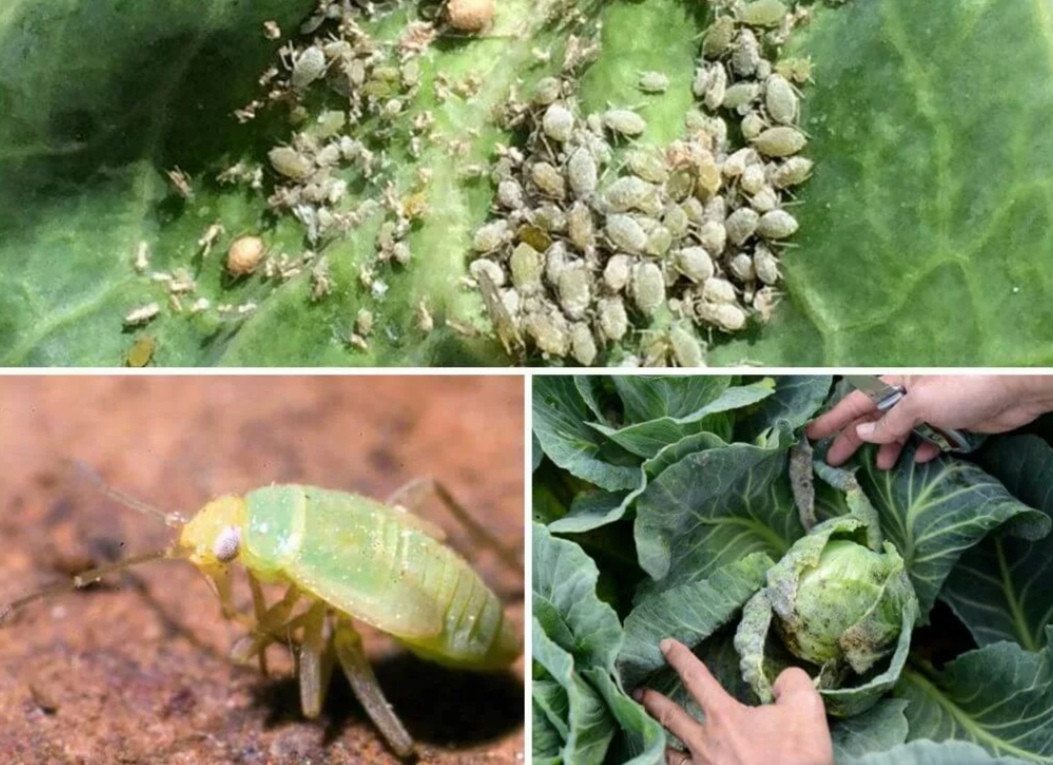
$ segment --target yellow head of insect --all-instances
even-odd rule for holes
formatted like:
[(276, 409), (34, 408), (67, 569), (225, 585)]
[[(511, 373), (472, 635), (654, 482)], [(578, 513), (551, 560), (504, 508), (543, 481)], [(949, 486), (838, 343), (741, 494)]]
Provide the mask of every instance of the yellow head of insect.
[(187, 559), (206, 573), (220, 569), (236, 559), (240, 553), (241, 531), (244, 526), (247, 511), (244, 498), (233, 495), (227, 495), (209, 502), (183, 527), (178, 545), (187, 551)]

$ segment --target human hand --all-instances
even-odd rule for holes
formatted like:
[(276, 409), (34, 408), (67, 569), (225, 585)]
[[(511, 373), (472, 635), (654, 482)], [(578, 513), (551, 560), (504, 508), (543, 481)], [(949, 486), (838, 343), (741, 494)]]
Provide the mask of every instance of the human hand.
[[(1053, 376), (980, 375), (910, 376), (887, 375), (880, 378), (891, 385), (902, 385), (907, 392), (903, 399), (884, 414), (877, 411), (876, 406), (862, 391), (854, 391), (807, 427), (807, 436), (812, 439), (822, 439), (839, 432), (826, 455), (827, 463), (837, 466), (846, 462), (864, 442), (881, 444), (876, 461), (877, 467), (887, 470), (894, 466), (914, 427), (924, 422), (940, 430), (963, 429), (978, 433), (999, 433), (1027, 424), (1044, 412), (1053, 410)], [(916, 462), (928, 462), (940, 454), (939, 448), (930, 442), (922, 442), (915, 452)]]
[(781, 673), (774, 684), (775, 703), (758, 707), (744, 705), (727, 693), (705, 666), (687, 647), (673, 639), (662, 640), (659, 647), (705, 715), (705, 722), (700, 723), (664, 695), (650, 689), (639, 689), (633, 693), (651, 715), (688, 747), (687, 753), (669, 746), (666, 751), (667, 765), (816, 765), (833, 765), (832, 743), (822, 700), (807, 674), (799, 668), (790, 668)]

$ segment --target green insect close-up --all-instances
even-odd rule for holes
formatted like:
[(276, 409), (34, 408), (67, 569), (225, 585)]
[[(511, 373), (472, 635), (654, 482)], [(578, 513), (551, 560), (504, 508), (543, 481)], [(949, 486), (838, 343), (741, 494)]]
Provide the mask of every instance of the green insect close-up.
[[(522, 586), (522, 555), (458, 501), (445, 484), (433, 479), (409, 479), (382, 502), (362, 494), (291, 483), (278, 483), (213, 499), (188, 518), (154, 508), (110, 486), (81, 464), (72, 479), (73, 484), (97, 483), (100, 487), (83, 493), (108, 498), (175, 528), (175, 539), (154, 551), (84, 568), (75, 558), (65, 562), (74, 579), (35, 590), (19, 598), (0, 598), (0, 663), (7, 664), (9, 639), (23, 628), (21, 619), (45, 610), (37, 601), (66, 602), (70, 591), (84, 589), (128, 568), (152, 561), (188, 561), (202, 573), (218, 596), (221, 615), (236, 629), (229, 653), (235, 664), (257, 661), (265, 677), (270, 671), (266, 650), (275, 644), (289, 647), (294, 661), (292, 673), (298, 686), (298, 705), (305, 720), (334, 716), (327, 699), (334, 668), (339, 667), (359, 705), (395, 758), (436, 761), (427, 747), (422, 751), (414, 741), (413, 720), (402, 721), (399, 703), (390, 703), (374, 670), (359, 625), (390, 636), (427, 665), (441, 665), (449, 675), (496, 677), (518, 663), (522, 653), (521, 623), (468, 560), (489, 553), (491, 563)], [(426, 516), (420, 509), (433, 497), (458, 522), (456, 535)], [(34, 682), (29, 682), (30, 698), (42, 695)], [(522, 404), (520, 380), (509, 380), (503, 388), (518, 387)], [(0, 691), (0, 720), (8, 701)], [(8, 579), (3, 593), (15, 591), (16, 583)], [(515, 714), (522, 720), (521, 693)], [(240, 579), (248, 580), (248, 598)], [(511, 708), (515, 693), (507, 692)]]

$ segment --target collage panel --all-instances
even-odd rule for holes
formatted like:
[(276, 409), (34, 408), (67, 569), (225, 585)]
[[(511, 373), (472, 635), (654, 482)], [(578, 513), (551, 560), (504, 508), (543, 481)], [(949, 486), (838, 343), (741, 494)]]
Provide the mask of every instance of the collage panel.
[(6, 376), (0, 377), (0, 572), (0, 762), (12, 765), (147, 763), (265, 763), (277, 765), (428, 762), (441, 764), (515, 762), (524, 752), (523, 563), (524, 387), (522, 377), (389, 376)]
[(1053, 426), (1053, 377), (1041, 375), (769, 375), (752, 372), (747, 376), (535, 375), (532, 384), (532, 763), (611, 765), (835, 765), (1020, 765), (1053, 757)]
[(254, 0), (169, 0), (163, 9), (142, 0), (80, 0), (9, 2), (0, 14), (3, 83), (0, 121), (0, 366), (313, 367), (534, 366), (1017, 367), (1053, 365), (1053, 132), (1046, 127), (1053, 103), (1047, 0)]

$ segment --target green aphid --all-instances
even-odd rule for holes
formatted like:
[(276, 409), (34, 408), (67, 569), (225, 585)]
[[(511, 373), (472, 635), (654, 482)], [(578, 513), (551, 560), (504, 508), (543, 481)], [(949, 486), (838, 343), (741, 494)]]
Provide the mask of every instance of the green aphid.
[(780, 0), (755, 0), (740, 7), (737, 12), (737, 17), (740, 22), (748, 25), (762, 27), (774, 27), (779, 25), (787, 14), (787, 6)]
[[(402, 488), (387, 504), (356, 494), (300, 485), (271, 485), (240, 496), (226, 495), (209, 502), (189, 520), (151, 508), (109, 488), (109, 496), (180, 529), (178, 540), (161, 550), (92, 569), (75, 577), (71, 585), (44, 589), (0, 608), (0, 620), (28, 603), (92, 584), (109, 574), (149, 560), (187, 560), (213, 583), (224, 614), (251, 629), (232, 649), (234, 660), (257, 658), (264, 669), (264, 650), (273, 643), (288, 643), (297, 653), (301, 703), (305, 717), (319, 716), (335, 662), (344, 670), (355, 695), (397, 755), (410, 758), (415, 744), (383, 695), (364, 652), (353, 618), (391, 635), (419, 657), (459, 669), (490, 670), (508, 667), (522, 652), (521, 636), (503, 611), (501, 602), (463, 558), (444, 542), (443, 530), (409, 512), (433, 492), (478, 540), (494, 548), (509, 565), (518, 566), (517, 557), (479, 526), (439, 483), (418, 480)], [(244, 565), (253, 597), (253, 616), (239, 612), (232, 593), (232, 563)], [(268, 606), (260, 583), (286, 586), (285, 596)]]
[(717, 18), (704, 34), (702, 44), (702, 56), (708, 59), (714, 59), (720, 57), (729, 49), (735, 34), (736, 28), (735, 21), (730, 17), (725, 16)]

